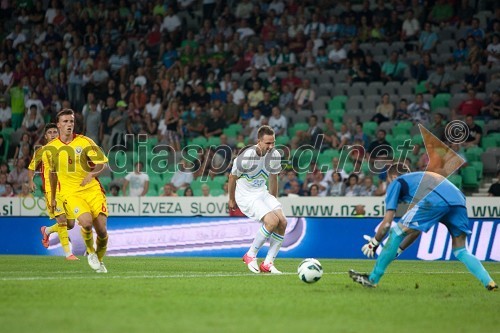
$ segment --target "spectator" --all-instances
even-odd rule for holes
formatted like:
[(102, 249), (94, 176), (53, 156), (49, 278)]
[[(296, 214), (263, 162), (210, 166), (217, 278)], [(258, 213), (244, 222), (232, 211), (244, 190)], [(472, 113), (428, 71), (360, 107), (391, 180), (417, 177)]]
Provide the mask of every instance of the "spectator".
[(22, 158), (17, 159), (17, 160), (15, 168), (8, 174), (7, 181), (9, 183), (12, 185), (13, 192), (16, 194), (20, 193), (22, 188), (22, 184), (28, 182), (28, 170), (26, 167), (26, 159)]
[(166, 144), (171, 145), (175, 151), (181, 151), (180, 140), (182, 121), (180, 118), (179, 105), (177, 101), (173, 100), (170, 103), (165, 113), (164, 118), (160, 123), (158, 127), (159, 141)]
[(273, 109), (275, 105), (271, 100), (271, 94), (269, 91), (265, 91), (264, 94), (264, 99), (260, 102), (258, 103), (257, 108), (261, 111), (262, 115), (268, 118), (272, 115), (272, 109)]
[(345, 194), (345, 184), (342, 179), (341, 173), (339, 172), (332, 172), (331, 175), (329, 182), (329, 186), (328, 193), (329, 196), (344, 196)]
[(5, 128), (10, 127), (11, 123), (12, 115), (12, 111), (10, 107), (7, 103), (5, 97), (1, 96), (0, 97), (0, 130), (2, 130)]
[(468, 128), (468, 136), (465, 143), (463, 143), (463, 146), (467, 148), (475, 146), (479, 146), (480, 141), (483, 133), (482, 128), (474, 122), (474, 119), (472, 115), (467, 115), (465, 119), (466, 124)]
[[(163, 193), (161, 193), (161, 196), (166, 197), (176, 197), (178, 196), (173, 185), (168, 183), (163, 186)], [(188, 186), (185, 190), (186, 193), (188, 188), (189, 188)]]
[(484, 106), (484, 102), (481, 100), (476, 98), (476, 92), (472, 89), (468, 89), (468, 98), (460, 103), (457, 108), (452, 110), (452, 117), (457, 119), (457, 116), (475, 116), (473, 117), (480, 116), (481, 110)]
[(360, 196), (361, 190), (360, 184), (359, 186), (358, 183), (358, 179), (359, 179), (357, 175), (350, 175), (347, 181), (347, 185), (345, 189), (345, 196), (347, 197), (356, 196)]
[(373, 56), (369, 51), (365, 56), (365, 61), (361, 64), (360, 69), (360, 73), (359, 73), (361, 80), (366, 82), (367, 83), (368, 83), (381, 80), (381, 69), (380, 65), (376, 62), (374, 61)]
[(2, 195), (0, 196), (5, 197), (15, 197), (16, 195), (13, 189), (12, 184), (11, 184), (7, 182), (5, 185), (5, 189)]
[(468, 50), (465, 39), (458, 39), (456, 49), (453, 50), (452, 56), (452, 60), (455, 65), (455, 67), (463, 65), (467, 61), (468, 57)]
[(42, 131), (45, 125), (45, 123), (41, 113), (37, 111), (37, 107), (33, 103), (24, 117), (22, 124), (22, 130), (30, 135), (33, 140), (37, 140), (36, 139)]
[(7, 190), (7, 179), (8, 175), (4, 173), (0, 173), (0, 196), (3, 196), (4, 194)]
[(419, 82), (424, 81), (428, 79), (428, 73), (432, 71), (434, 66), (430, 52), (423, 52), (420, 59), (415, 60), (410, 66), (410, 70), (412, 78)]
[(403, 98), (404, 99), (401, 99), (399, 103), (399, 107), (397, 108), (395, 113), (394, 120), (398, 121), (411, 120), (411, 115), (408, 110), (408, 105), (407, 100)]
[(481, 112), (485, 120), (496, 120), (500, 119), (500, 91), (495, 91), (491, 93), (491, 97), (487, 104), (483, 107), (481, 108)]
[(425, 84), (426, 88), (431, 94), (435, 96), (439, 93), (449, 93), (451, 86), (455, 81), (449, 72), (445, 72), (444, 63), (438, 63), (435, 72), (431, 74)]
[(323, 133), (322, 129), (318, 125), (318, 119), (316, 115), (312, 115), (309, 119), (309, 128), (305, 131), (300, 130), (296, 132), (295, 138), (292, 138), (291, 145), (292, 149), (296, 149), (304, 145), (312, 145), (315, 149), (319, 149), (322, 142), (321, 137), (322, 133)]
[(435, 49), (436, 45), (438, 41), (438, 35), (434, 32), (432, 31), (432, 27), (431, 23), (427, 22), (426, 22), (424, 26), (424, 30), (420, 33), (418, 45), (420, 51), (423, 52), (433, 52)]
[(306, 79), (302, 83), (302, 87), (297, 90), (294, 97), (294, 101), (295, 111), (299, 112), (303, 110), (312, 110), (312, 106), (315, 99), (315, 94), (314, 90), (310, 86), (310, 80)]
[(480, 63), (475, 63), (471, 65), (471, 72), (472, 73), (466, 74), (465, 78), (464, 91), (469, 91), (467, 90), (472, 89), (478, 92), (485, 92), (486, 76), (484, 73), (480, 73)]
[(407, 11), (405, 20), (403, 21), (401, 33), (401, 39), (406, 42), (413, 41), (417, 40), (417, 36), (419, 35), (420, 29), (420, 25), (418, 20), (414, 17), (414, 13), (412, 9), (408, 9)]
[(185, 160), (181, 160), (181, 161), (178, 165), (178, 170), (176, 170), (172, 178), (170, 183), (174, 188), (173, 190), (175, 191), (181, 188), (185, 188), (189, 186), (194, 179), (193, 170), (193, 164)]
[(124, 142), (124, 137), (126, 133), (126, 127), (128, 115), (125, 111), (127, 105), (124, 101), (120, 101), (116, 104), (117, 108), (109, 114), (107, 125), (110, 129), (110, 136), (109, 141), (111, 146), (123, 144)]
[(185, 197), (193, 197), (194, 195), (193, 191), (191, 187), (186, 187), (188, 188), (185, 188), (183, 195)]
[(377, 187), (373, 184), (373, 180), (372, 177), (365, 177), (361, 186), (360, 185), (359, 196), (374, 196), (375, 192), (377, 189)]
[(99, 127), (101, 123), (101, 113), (98, 109), (95, 101), (92, 101), (88, 104), (90, 105), (89, 110), (82, 116), (84, 117), (83, 132), (86, 136), (90, 138), (98, 145), (100, 145), (99, 136)]
[(201, 191), (202, 197), (211, 197), (210, 190), (210, 186), (207, 184), (203, 184), (201, 187)]
[(408, 106), (408, 111), (411, 116), (412, 121), (415, 123), (422, 123), (426, 127), (429, 122), (430, 106), (424, 99), (423, 94), (420, 93), (415, 96), (415, 101)]
[(431, 124), (429, 129), (431, 133), (435, 136), (440, 140), (443, 141), (446, 139), (445, 136), (445, 128), (446, 130), (443, 114), (439, 113), (434, 113), (433, 118), (433, 123)]
[(290, 86), (288, 85), (282, 85), (281, 87), (282, 91), (279, 97), (279, 108), (282, 110), (289, 110), (294, 100), (294, 96), (293, 94), (290, 90)]
[(279, 107), (276, 106), (272, 108), (272, 117), (270, 117), (269, 122), (269, 126), (271, 126), (275, 132), (275, 135), (278, 136), (287, 135), (287, 118), (281, 114), (281, 111)]
[(208, 119), (205, 127), (204, 132), (205, 137), (209, 138), (213, 136), (219, 136), (221, 135), (223, 130), (226, 126), (221, 110), (218, 108), (216, 108), (212, 110), (211, 118)]
[(379, 124), (393, 119), (394, 115), (394, 106), (390, 99), (389, 95), (387, 93), (383, 94), (381, 104), (379, 104), (375, 110), (376, 114), (373, 116), (372, 121), (374, 121), (378, 123)]
[(116, 197), (120, 196), (120, 186), (116, 184), (112, 184), (114, 185), (110, 185), (110, 188), (109, 193), (110, 191), (111, 196)]
[(245, 130), (246, 130), (250, 142), (256, 143), (257, 142), (257, 138), (258, 130), (261, 126), (267, 123), (267, 121), (266, 117), (262, 115), (260, 109), (258, 108), (254, 108), (253, 111), (253, 117), (249, 120), (248, 125)]
[(127, 195), (127, 189), (129, 190), (128, 195), (131, 197), (138, 197), (145, 196), (149, 189), (149, 176), (143, 172), (143, 163), (138, 161), (135, 165), (134, 171), (129, 173), (125, 176), (125, 180), (123, 184), (123, 188), (122, 192), (125, 197)]
[[(488, 190), (488, 196), (500, 197), (500, 169), (496, 174), (497, 181), (490, 186)], [(0, 176), (1, 178), (1, 174)]]
[(496, 66), (500, 63), (500, 37), (497, 33), (492, 36), (492, 42), (488, 44), (486, 49), (487, 61), (489, 67)]
[(386, 139), (386, 131), (382, 129), (381, 129), (379, 130), (378, 130), (376, 135), (376, 139), (369, 144), (368, 151), (370, 160), (373, 160), (378, 157), (382, 156), (384, 152), (390, 149), (390, 145), (388, 141)]
[(343, 68), (347, 62), (347, 55), (346, 51), (342, 47), (341, 43), (339, 39), (335, 39), (333, 42), (333, 47), (329, 53), (328, 56), (329, 61), (328, 68), (338, 70)]
[(406, 68), (408, 67), (406, 63), (398, 60), (400, 54), (396, 51), (392, 51), (389, 59), (384, 63), (381, 69), (381, 76), (382, 80), (386, 82), (391, 81), (404, 81), (405, 78), (404, 75)]
[(484, 31), (479, 27), (480, 22), (478, 18), (473, 18), (472, 21), (471, 26), (466, 32), (466, 36), (471, 36), (475, 39), (477, 43), (482, 43), (483, 39), (485, 35)]

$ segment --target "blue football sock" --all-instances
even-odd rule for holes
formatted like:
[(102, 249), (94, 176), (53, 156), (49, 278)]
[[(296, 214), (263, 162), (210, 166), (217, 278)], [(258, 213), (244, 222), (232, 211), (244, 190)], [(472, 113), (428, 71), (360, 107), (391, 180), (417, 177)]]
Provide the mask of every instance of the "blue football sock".
[(380, 254), (377, 259), (374, 267), (369, 277), (370, 281), (374, 283), (374, 284), (378, 284), (379, 281), (384, 274), (386, 269), (391, 262), (396, 258), (397, 252), (400, 244), (406, 235), (400, 228), (397, 224), (396, 226), (391, 228), (388, 240), (384, 246)]
[(490, 281), (494, 281), (492, 279), (479, 260), (474, 256), (464, 247), (460, 247), (453, 250), (454, 256), (463, 263), (472, 274), (486, 287)]

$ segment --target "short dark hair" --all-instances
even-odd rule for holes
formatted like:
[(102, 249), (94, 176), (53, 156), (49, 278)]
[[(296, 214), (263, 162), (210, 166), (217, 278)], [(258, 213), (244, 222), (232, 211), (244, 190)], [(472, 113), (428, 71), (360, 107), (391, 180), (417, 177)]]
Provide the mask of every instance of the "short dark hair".
[(397, 175), (397, 176), (402, 175), (408, 173), (412, 172), (411, 171), (404, 163), (397, 162), (397, 163), (392, 164), (387, 171), (387, 174), (388, 176)]
[(48, 130), (53, 128), (57, 129), (57, 125), (54, 123), (48, 123), (45, 125), (44, 132), (46, 134)]
[(56, 116), (56, 123), (58, 123), (61, 116), (68, 115), (73, 115), (73, 117), (75, 113), (74, 112), (72, 109), (69, 109), (65, 108), (58, 112)]
[(275, 135), (275, 132), (272, 127), (271, 127), (267, 125), (263, 125), (258, 129), (258, 133), (257, 135), (258, 139), (262, 139), (264, 135)]

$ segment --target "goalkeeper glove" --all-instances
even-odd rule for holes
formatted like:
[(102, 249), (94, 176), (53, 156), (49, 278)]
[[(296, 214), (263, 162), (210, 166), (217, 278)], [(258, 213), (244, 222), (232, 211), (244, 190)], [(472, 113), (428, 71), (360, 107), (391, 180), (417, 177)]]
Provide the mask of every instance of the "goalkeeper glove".
[(371, 237), (367, 235), (364, 235), (363, 238), (369, 242), (363, 246), (361, 250), (362, 250), (363, 254), (369, 258), (373, 258), (378, 247), (380, 243), (380, 242), (375, 239), (375, 237)]

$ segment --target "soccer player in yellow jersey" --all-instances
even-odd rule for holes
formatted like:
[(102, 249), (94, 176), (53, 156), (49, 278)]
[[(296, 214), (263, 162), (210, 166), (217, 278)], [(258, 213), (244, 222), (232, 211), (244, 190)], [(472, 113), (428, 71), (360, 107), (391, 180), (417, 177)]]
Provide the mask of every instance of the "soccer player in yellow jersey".
[[(42, 239), (42, 243), (45, 248), (48, 248), (49, 244), (49, 236), (53, 231), (58, 233), (61, 245), (65, 253), (66, 260), (79, 260), (72, 252), (69, 245), (69, 241), (68, 230), (71, 230), (74, 226), (75, 220), (73, 214), (65, 210), (65, 206), (59, 195), (56, 194), (57, 208), (51, 212), (50, 205), (52, 187), (50, 187), (49, 176), (49, 167), (47, 154), (44, 151), (44, 147), (37, 149), (32, 160), (28, 168), (29, 182), (30, 191), (35, 191), (35, 185), (33, 181), (35, 171), (39, 169), (41, 171), (42, 183), (42, 191), (44, 192), (46, 201), (48, 214), (50, 219), (56, 219), (57, 222), (53, 225), (49, 227), (41, 226)], [(50, 142), (58, 136), (58, 132), (56, 124), (50, 123), (45, 126), (44, 133), (44, 138), (46, 142)]]
[[(49, 159), (50, 171), (50, 183), (52, 187), (58, 186), (59, 192), (67, 207), (75, 216), (80, 224), (82, 236), (85, 243), (88, 255), (87, 259), (90, 267), (98, 273), (108, 273), (103, 261), (107, 249), (108, 238), (106, 226), (108, 213), (106, 197), (103, 189), (96, 177), (107, 167), (108, 159), (100, 148), (89, 137), (73, 134), (75, 123), (74, 111), (70, 109), (63, 109), (56, 115), (56, 122), (59, 132), (59, 137), (55, 139), (45, 146)], [(50, 209), (57, 209), (57, 199), (53, 190)], [(95, 229), (97, 236), (95, 249), (92, 228)]]

